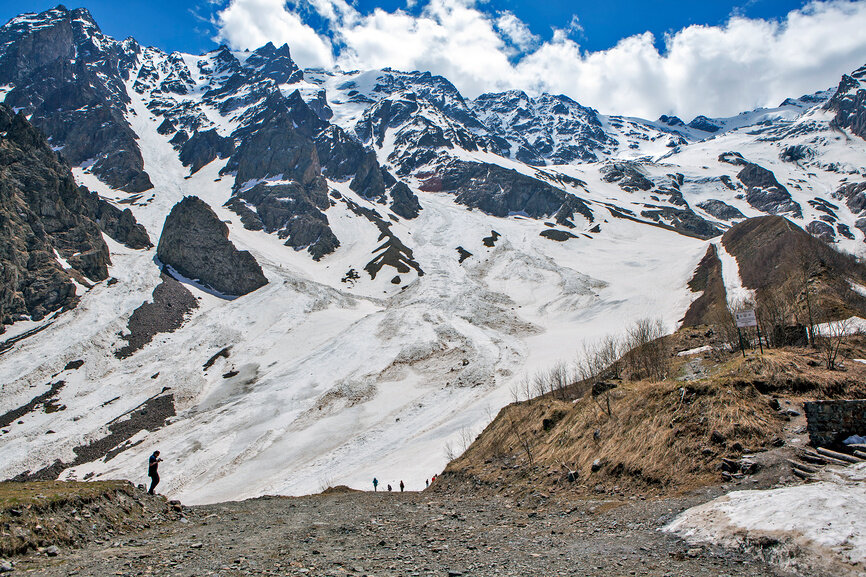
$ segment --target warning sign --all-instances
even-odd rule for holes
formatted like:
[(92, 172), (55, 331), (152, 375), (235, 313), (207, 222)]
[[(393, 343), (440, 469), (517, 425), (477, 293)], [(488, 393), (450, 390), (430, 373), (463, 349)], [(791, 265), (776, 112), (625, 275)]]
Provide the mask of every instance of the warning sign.
[(736, 324), (738, 328), (749, 327), (757, 327), (757, 322), (756, 315), (754, 310), (744, 310), (735, 313), (736, 319)]

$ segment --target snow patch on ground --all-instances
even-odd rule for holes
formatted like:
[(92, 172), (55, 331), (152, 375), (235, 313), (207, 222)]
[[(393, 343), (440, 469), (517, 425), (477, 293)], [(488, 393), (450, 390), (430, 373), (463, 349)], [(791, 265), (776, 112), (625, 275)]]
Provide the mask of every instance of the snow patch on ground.
[(684, 512), (664, 528), (694, 543), (710, 543), (749, 549), (786, 569), (809, 575), (817, 571), (840, 576), (862, 575), (866, 559), (866, 463), (849, 467), (828, 469), (821, 482), (768, 490), (736, 491)]
[(727, 297), (728, 304), (733, 304), (751, 302), (755, 302), (755, 291), (744, 287), (739, 271), (738, 263), (735, 257), (727, 252), (722, 242), (716, 243), (717, 253), (722, 265), (722, 275)]

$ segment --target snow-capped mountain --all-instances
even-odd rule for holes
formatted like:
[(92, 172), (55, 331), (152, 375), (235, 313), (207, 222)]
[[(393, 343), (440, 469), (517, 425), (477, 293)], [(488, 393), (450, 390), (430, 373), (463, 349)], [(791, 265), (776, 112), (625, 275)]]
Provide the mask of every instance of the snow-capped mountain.
[[(145, 458), (157, 445), (165, 457), (164, 491), (192, 503), (314, 491), (329, 482), (365, 488), (370, 479), (403, 479), (414, 489), (446, 463), (445, 446), (473, 436), (511, 398), (509, 390), (524, 377), (578, 355), (583, 343), (620, 332), (638, 317), (661, 317), (672, 331), (696, 296), (686, 285), (709, 245), (733, 223), (750, 216), (781, 214), (848, 252), (863, 255), (866, 235), (866, 149), (863, 138), (863, 69), (843, 78), (839, 88), (726, 119), (663, 117), (657, 121), (601, 115), (563, 96), (507, 92), (466, 100), (447, 79), (424, 72), (299, 70), (287, 45), (237, 53), (224, 47), (202, 55), (173, 54), (104, 36), (87, 11), (62, 8), (19, 16), (0, 29), (0, 96), (40, 130), (80, 184), (97, 194), (104, 208), (86, 213), (90, 233), (101, 227), (110, 258), (105, 275), (81, 277), (77, 249), (45, 236), (38, 258), (76, 299), (39, 298), (31, 309), (2, 309), (7, 336), (0, 348), (0, 478), (25, 474), (64, 478), (143, 477)], [(198, 254), (217, 277), (238, 261), (257, 278), (241, 291), (192, 266)], [(43, 206), (21, 228), (36, 231), (52, 212)], [(17, 291), (27, 267), (0, 281)], [(127, 242), (138, 222), (149, 241)], [(209, 242), (225, 257), (204, 256)], [(5, 258), (25, 262), (25, 248)], [(20, 178), (8, 190), (28, 189)]]

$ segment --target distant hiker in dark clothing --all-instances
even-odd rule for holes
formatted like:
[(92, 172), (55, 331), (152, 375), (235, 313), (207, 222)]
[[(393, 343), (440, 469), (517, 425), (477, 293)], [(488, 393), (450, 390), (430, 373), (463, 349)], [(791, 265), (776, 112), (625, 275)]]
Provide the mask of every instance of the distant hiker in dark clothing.
[(160, 453), (157, 449), (149, 458), (148, 476), (151, 478), (151, 485), (148, 493), (152, 495), (154, 494), (154, 490), (160, 480), (158, 473), (158, 464), (163, 461), (159, 457)]
[(390, 492), (392, 491), (392, 487), (389, 483), (387, 486), (387, 490)]
[(429, 487), (429, 480), (427, 479), (425, 479), (425, 487)]
[(374, 492), (377, 491), (377, 487), (379, 482), (378, 483), (378, 479), (374, 477), (373, 481), (374, 491)]
[(404, 492), (404, 482), (401, 480), (399, 484), (400, 490), (402, 492)]

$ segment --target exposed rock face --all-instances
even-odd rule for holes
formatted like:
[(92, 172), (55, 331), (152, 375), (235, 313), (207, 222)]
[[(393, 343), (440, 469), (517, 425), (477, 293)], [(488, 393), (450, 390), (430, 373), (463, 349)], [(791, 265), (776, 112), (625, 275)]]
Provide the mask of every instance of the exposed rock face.
[(842, 186), (837, 191), (833, 193), (833, 197), (840, 200), (844, 200), (849, 209), (856, 215), (859, 215), (866, 211), (866, 182), (850, 183)]
[(721, 230), (713, 224), (697, 215), (690, 208), (683, 209), (679, 209), (671, 207), (663, 207), (663, 208), (641, 211), (641, 216), (649, 219), (672, 227), (679, 232), (687, 235), (705, 239), (714, 237), (721, 234)]
[(0, 29), (0, 84), (14, 87), (6, 96), (5, 103), (31, 114), (31, 122), (49, 136), (53, 145), (61, 148), (64, 159), (74, 165), (93, 160), (92, 172), (110, 186), (130, 192), (140, 192), (153, 187), (143, 167), (143, 162), (135, 136), (124, 116), (129, 99), (123, 84), (140, 49), (134, 41), (121, 43), (103, 35), (86, 9), (67, 10), (63, 5), (37, 15), (25, 15), (13, 19)]
[(720, 131), (720, 127), (714, 123), (708, 118), (705, 116), (696, 116), (688, 125), (688, 127), (706, 132), (713, 133)]
[(606, 133), (596, 112), (563, 95), (542, 94), (534, 99), (522, 91), (514, 90), (509, 92), (483, 94), (471, 102), (471, 107), (480, 120), (494, 132), (504, 137), (511, 145), (511, 155), (518, 160), (532, 164), (560, 164), (578, 161), (589, 162), (598, 160), (598, 153), (609, 149), (618, 143)]
[(268, 282), (259, 265), (248, 251), (238, 251), (228, 238), (228, 228), (205, 202), (196, 197), (189, 196), (174, 206), (166, 219), (157, 249), (157, 255), (160, 260), (188, 278), (196, 279), (203, 284), (225, 295), (237, 296), (244, 295), (263, 286)]
[(807, 232), (829, 243), (834, 242), (836, 234), (833, 228), (825, 222), (817, 220), (816, 221), (812, 221), (804, 228)]
[(716, 218), (728, 221), (745, 217), (741, 211), (734, 207), (716, 199), (711, 199), (697, 205), (697, 206)]
[(184, 166), (190, 166), (190, 172), (192, 175), (217, 158), (228, 158), (234, 152), (234, 144), (232, 139), (219, 136), (215, 129), (195, 133), (181, 145), (179, 157)]
[(575, 213), (579, 213), (592, 222), (594, 218), (591, 210), (582, 200), (551, 185), (514, 171), (496, 165), (453, 160), (441, 168), (439, 172), (422, 183), (422, 190), (453, 192), (457, 202), (472, 208), (477, 208), (491, 215), (503, 217), (513, 213), (521, 213), (533, 218), (555, 217), (558, 223), (572, 227)]
[(144, 226), (137, 222), (130, 209), (126, 208), (122, 210), (100, 198), (95, 192), (91, 192), (89, 199), (92, 214), (101, 230), (107, 234), (113, 239), (133, 249), (145, 249), (153, 246)]
[(826, 104), (825, 109), (836, 112), (833, 123), (838, 127), (848, 129), (854, 134), (866, 140), (866, 65), (848, 75), (843, 76), (836, 93)]
[(603, 179), (607, 182), (616, 182), (624, 191), (631, 192), (638, 190), (646, 191), (651, 190), (654, 186), (653, 182), (646, 177), (636, 164), (628, 162), (617, 162), (605, 165), (601, 170), (604, 175)]
[(746, 199), (749, 204), (757, 209), (770, 214), (789, 214), (797, 218), (802, 218), (802, 210), (799, 204), (793, 200), (787, 188), (780, 184), (772, 172), (756, 164), (746, 161), (737, 153), (725, 153), (719, 159), (732, 164), (744, 166), (736, 177), (747, 187)]
[[(46, 143), (43, 137), (21, 114), (15, 115), (8, 106), (0, 105), (0, 238), (0, 322), (6, 325), (27, 315), (36, 320), (63, 307), (75, 305), (76, 299), (74, 278), (82, 282), (103, 280), (108, 277), (109, 252), (96, 223), (90, 216), (91, 195), (87, 190), (76, 185), (68, 169)], [(67, 269), (58, 261), (55, 251), (72, 267)]]

